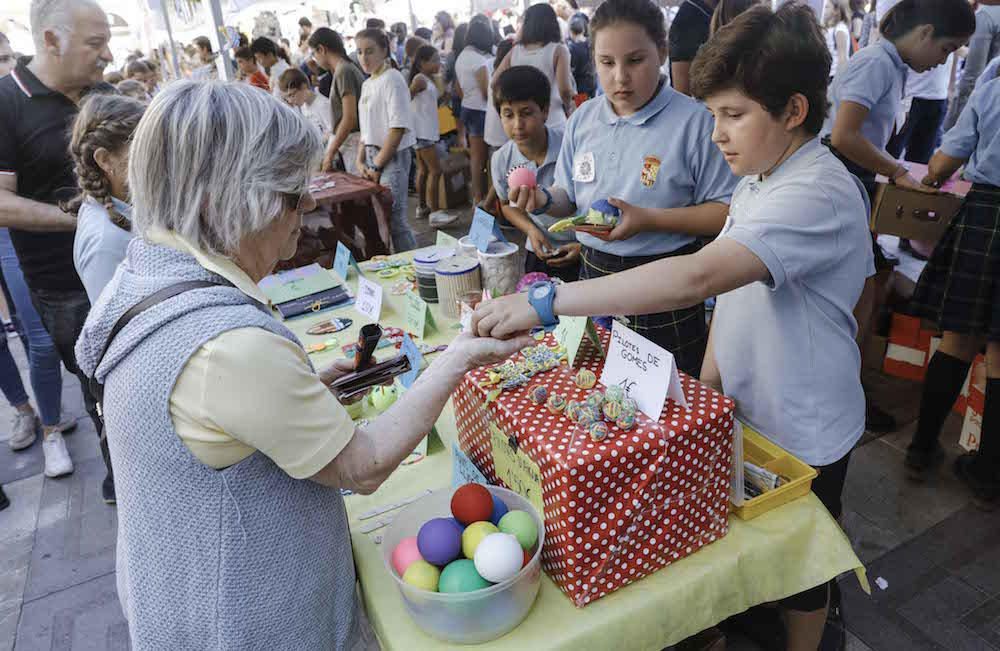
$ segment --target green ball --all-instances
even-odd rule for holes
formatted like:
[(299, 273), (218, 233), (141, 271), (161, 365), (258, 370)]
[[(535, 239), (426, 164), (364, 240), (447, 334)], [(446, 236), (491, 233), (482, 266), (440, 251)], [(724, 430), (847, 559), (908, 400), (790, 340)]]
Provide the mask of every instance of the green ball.
[(476, 570), (474, 560), (460, 559), (449, 563), (441, 572), (438, 585), (440, 593), (456, 593), (469, 592), (488, 587), (492, 584), (480, 576)]
[(473, 559), (477, 548), (483, 538), (492, 533), (498, 533), (499, 529), (490, 522), (486, 521), (481, 521), (473, 523), (466, 527), (462, 534), (462, 550), (465, 557), (469, 559)]
[(394, 384), (393, 386), (380, 386), (373, 388), (368, 398), (375, 410), (379, 413), (386, 411), (398, 399), (398, 393)]
[(418, 588), (434, 592), (438, 592), (438, 584), (441, 574), (438, 568), (423, 560), (418, 560), (411, 563), (402, 577), (403, 581)]
[(523, 549), (528, 550), (534, 546), (538, 538), (538, 532), (536, 523), (534, 517), (525, 511), (511, 510), (499, 520), (499, 528), (500, 532), (514, 535)]

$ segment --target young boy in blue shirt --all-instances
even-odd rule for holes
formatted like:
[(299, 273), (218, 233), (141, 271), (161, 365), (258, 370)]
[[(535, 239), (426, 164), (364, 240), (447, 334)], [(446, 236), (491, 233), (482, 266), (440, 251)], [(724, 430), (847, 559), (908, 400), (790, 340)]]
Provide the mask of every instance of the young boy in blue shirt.
[[(715, 118), (712, 139), (735, 174), (743, 177), (733, 193), (728, 217), (718, 238), (694, 254), (669, 257), (598, 279), (533, 290), (481, 304), (473, 318), (473, 330), (481, 335), (508, 336), (554, 320), (554, 315), (642, 314), (694, 304), (711, 296), (719, 296), (700, 377), (735, 400), (740, 417), (793, 454), (821, 470), (812, 489), (835, 518), (841, 514), (841, 496), (851, 450), (865, 429), (865, 401), (860, 382), (860, 353), (855, 341), (857, 326), (852, 311), (874, 266), (867, 220), (869, 205), (864, 187), (818, 138), (827, 109), (826, 78), (816, 71), (829, 70), (830, 54), (810, 8), (791, 2), (775, 13), (763, 5), (750, 9), (720, 31), (699, 52), (691, 68), (692, 95), (702, 99)], [(781, 601), (788, 627), (787, 649), (816, 649), (823, 634), (831, 591), (827, 583)], [(553, 297), (543, 304), (538, 296)]]
[(562, 131), (546, 127), (551, 91), (549, 81), (543, 72), (532, 66), (513, 66), (501, 73), (494, 83), (493, 102), (509, 140), (493, 154), (490, 166), (494, 188), (501, 203), (501, 210), (505, 218), (525, 235), (527, 253), (524, 272), (541, 272), (568, 282), (577, 280), (579, 276), (580, 245), (572, 231), (549, 233), (547, 228), (559, 220), (546, 214), (534, 215), (508, 202), (509, 191), (508, 176), (513, 169), (521, 167), (534, 171), (538, 185), (547, 186), (554, 182), (556, 165), (562, 143)]

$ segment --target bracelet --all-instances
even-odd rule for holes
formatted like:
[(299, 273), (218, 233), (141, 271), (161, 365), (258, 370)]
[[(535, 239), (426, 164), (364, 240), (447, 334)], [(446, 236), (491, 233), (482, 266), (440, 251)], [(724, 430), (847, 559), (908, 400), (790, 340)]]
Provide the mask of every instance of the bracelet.
[(909, 169), (902, 163), (898, 163), (897, 167), (889, 178), (890, 183), (894, 184), (897, 179), (909, 173)]

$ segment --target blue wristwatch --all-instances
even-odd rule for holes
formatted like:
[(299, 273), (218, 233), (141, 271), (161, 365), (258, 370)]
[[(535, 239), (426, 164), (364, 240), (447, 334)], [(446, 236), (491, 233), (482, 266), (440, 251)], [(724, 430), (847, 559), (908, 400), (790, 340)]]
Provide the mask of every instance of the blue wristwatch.
[(532, 215), (540, 216), (546, 214), (553, 202), (553, 198), (551, 193), (546, 187), (538, 187), (546, 197), (546, 202), (541, 206), (530, 211)]
[(555, 284), (550, 281), (539, 281), (532, 284), (528, 290), (528, 297), (529, 303), (534, 309), (538, 315), (543, 328), (547, 330), (553, 329), (559, 322), (558, 317), (554, 314), (553, 307), (556, 290)]

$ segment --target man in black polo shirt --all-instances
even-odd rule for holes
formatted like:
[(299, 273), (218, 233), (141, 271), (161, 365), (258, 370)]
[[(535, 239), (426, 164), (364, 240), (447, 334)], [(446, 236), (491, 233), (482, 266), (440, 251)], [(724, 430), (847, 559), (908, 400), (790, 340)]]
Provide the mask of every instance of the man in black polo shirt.
[[(58, 350), (64, 365), (81, 379), (85, 403), (99, 433), (103, 430), (86, 382), (76, 364), (74, 347), (91, 305), (73, 264), (74, 216), (62, 212), (57, 203), (77, 195), (78, 188), (68, 147), (69, 130), (78, 111), (78, 103), (89, 92), (107, 87), (103, 82), (104, 67), (113, 60), (108, 45), (110, 33), (106, 15), (93, 0), (32, 0), (31, 24), (37, 55), (32, 59), (21, 59), (12, 73), (0, 80), (0, 225), (8, 228), (36, 309)], [(105, 441), (101, 445), (108, 472), (103, 489), (105, 501), (114, 503), (113, 475)], [(67, 454), (65, 460), (71, 472), (72, 466)], [(58, 435), (46, 431), (46, 439)]]
[(689, 72), (691, 64), (700, 47), (709, 39), (711, 17), (718, 0), (684, 0), (671, 24), (669, 32), (669, 52), (672, 88), (690, 96)]

